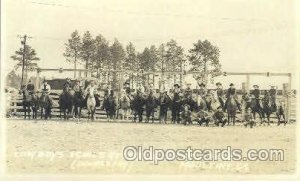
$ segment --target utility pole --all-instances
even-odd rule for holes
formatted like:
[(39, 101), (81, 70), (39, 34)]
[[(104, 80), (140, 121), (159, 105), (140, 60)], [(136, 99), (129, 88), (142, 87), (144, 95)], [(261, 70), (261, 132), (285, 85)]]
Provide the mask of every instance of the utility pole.
[[(23, 49), (22, 62), (22, 70), (21, 83), (20, 88), (22, 88), (22, 86), (24, 83), (24, 78), (25, 64), (26, 58), (25, 60), (26, 48), (26, 44), (27, 38), (31, 38), (32, 37), (28, 37), (26, 34), (22, 36), (19, 35), (17, 36), (21, 38), (21, 44), (23, 45)], [(27, 70), (26, 73), (27, 75)]]
[(25, 61), (25, 51), (26, 45), (27, 35), (22, 36), (24, 37), (20, 37), (24, 40), (21, 40), (21, 44), (23, 45), (23, 49), (22, 62), (22, 68), (21, 83), (20, 88), (21, 90), (24, 82), (24, 75)]

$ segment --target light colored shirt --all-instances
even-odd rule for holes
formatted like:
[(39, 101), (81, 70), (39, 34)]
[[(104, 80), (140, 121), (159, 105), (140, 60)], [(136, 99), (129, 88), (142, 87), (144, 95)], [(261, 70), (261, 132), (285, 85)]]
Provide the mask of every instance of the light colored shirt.
[(51, 90), (51, 88), (49, 84), (47, 83), (43, 83), (40, 88), (41, 91), (43, 91), (47, 90), (49, 93)]

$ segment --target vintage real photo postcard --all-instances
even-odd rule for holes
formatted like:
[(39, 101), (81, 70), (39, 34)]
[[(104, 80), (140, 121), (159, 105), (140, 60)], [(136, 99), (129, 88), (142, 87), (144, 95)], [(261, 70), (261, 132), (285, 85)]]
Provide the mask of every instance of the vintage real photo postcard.
[(1, 180), (85, 180), (89, 179), (144, 180), (156, 179), (181, 180), (220, 180), (299, 180), (299, 119), (298, 104), (300, 37), (299, 21), (300, 3), (295, 0), (130, 0), (2, 0), (1, 6)]

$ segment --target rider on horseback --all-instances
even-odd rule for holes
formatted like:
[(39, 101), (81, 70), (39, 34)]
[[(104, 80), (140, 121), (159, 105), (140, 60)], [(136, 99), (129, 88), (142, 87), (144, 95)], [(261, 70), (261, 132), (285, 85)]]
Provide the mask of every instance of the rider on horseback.
[(181, 95), (180, 97), (181, 92), (179, 84), (175, 84), (174, 87), (174, 92), (172, 104), (172, 121), (175, 125), (175, 122), (179, 123), (180, 122), (180, 118), (181, 102)]
[(251, 93), (254, 97), (256, 101), (256, 103), (259, 108), (259, 109), (263, 109), (262, 108), (259, 102), (260, 98), (260, 93), (259, 86), (257, 85), (253, 85), (254, 89)]
[(277, 88), (277, 86), (271, 86), (271, 90), (270, 88), (269, 93), (271, 97), (272, 106), (275, 111), (276, 111), (277, 107), (276, 102)]
[(43, 85), (42, 83), (40, 90), (41, 88), (41, 92), (47, 94), (48, 96), (48, 94), (51, 90), (51, 88), (49, 84), (47, 83), (46, 78), (43, 82)]
[(224, 91), (221, 83), (219, 82), (217, 82), (216, 85), (217, 86), (216, 91), (218, 99), (222, 107), (224, 107), (224, 99), (223, 101), (224, 95)]
[(202, 98), (206, 98), (205, 97), (207, 93), (207, 90), (204, 83), (200, 83), (199, 86), (200, 87), (198, 91), (198, 96), (199, 94)]
[(193, 91), (190, 86), (191, 86), (191, 83), (187, 83), (186, 86), (186, 90), (185, 88), (184, 95), (185, 99), (187, 99), (191, 97), (192, 97), (192, 93)]
[(72, 87), (70, 78), (67, 78), (66, 81), (63, 86), (63, 90), (65, 93), (69, 92), (69, 91)]
[(34, 91), (35, 88), (31, 80), (29, 80), (29, 81), (26, 88), (30, 95), (32, 95)]
[(224, 111), (227, 107), (229, 100), (230, 96), (232, 96), (235, 101), (237, 105), (239, 110), (241, 111), (241, 107), (240, 104), (237, 99), (236, 90), (233, 83), (232, 84), (231, 82), (230, 87), (227, 91), (226, 96), (227, 100), (226, 100), (224, 109), (223, 109)]

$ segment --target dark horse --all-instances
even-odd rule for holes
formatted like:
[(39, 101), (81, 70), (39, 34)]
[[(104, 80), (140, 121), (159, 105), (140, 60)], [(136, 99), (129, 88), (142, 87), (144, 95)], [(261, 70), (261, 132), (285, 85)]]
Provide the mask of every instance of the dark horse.
[(134, 97), (132, 101), (132, 102), (131, 106), (134, 113), (134, 118), (133, 120), (135, 123), (138, 116), (139, 122), (142, 122), (143, 118), (143, 114), (145, 102), (145, 98), (144, 97), (140, 91), (137, 91), (137, 93)]
[(81, 88), (79, 91), (75, 91), (75, 93), (73, 97), (74, 99), (74, 108), (75, 118), (76, 116), (79, 120), (81, 117), (81, 111), (83, 107), (86, 107), (86, 104), (83, 90)]
[[(44, 120), (45, 119), (51, 118), (51, 111), (53, 104), (52, 100), (49, 95), (45, 92), (42, 92), (42, 94), (40, 98), (39, 99), (39, 105), (41, 109), (41, 120), (44, 116)], [(45, 110), (45, 114), (44, 112)]]
[(24, 119), (26, 119), (28, 115), (29, 120), (31, 116), (30, 113), (32, 109), (33, 115), (32, 113), (32, 118), (36, 118), (36, 112), (37, 110), (35, 109), (35, 105), (37, 101), (37, 100), (33, 95), (33, 94), (28, 91), (24, 89), (25, 90), (22, 90), (23, 99), (22, 103), (24, 112)]
[(271, 96), (269, 95), (265, 95), (265, 96), (262, 101), (262, 107), (263, 107), (262, 109), (267, 119), (268, 126), (269, 124), (270, 126), (270, 115), (277, 110), (273, 108), (275, 107), (272, 105)]
[(64, 90), (59, 97), (59, 101), (58, 104), (59, 102), (60, 112), (60, 117), (61, 119), (61, 114), (63, 111), (64, 119), (69, 119), (70, 116), (72, 116), (74, 105), (74, 91), (72, 90)]
[(262, 100), (260, 99), (252, 98), (250, 102), (250, 106), (253, 116), (254, 119), (256, 119), (256, 113), (258, 113), (261, 121), (261, 125), (264, 121), (262, 120), (265, 119), (264, 108), (263, 110)]
[(146, 114), (146, 122), (149, 122), (151, 116), (152, 124), (154, 121), (154, 115), (155, 109), (157, 106), (157, 101), (153, 94), (153, 92), (150, 92), (148, 96), (145, 100)]
[(238, 107), (238, 106), (236, 101), (233, 95), (231, 95), (227, 98), (229, 99), (225, 102), (227, 102), (226, 109), (228, 116), (228, 126), (230, 122), (232, 120), (234, 126), (235, 124), (236, 115)]

